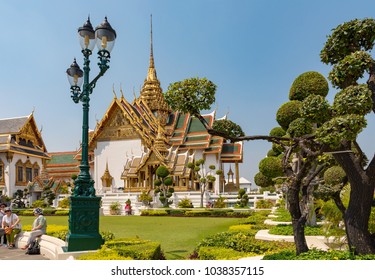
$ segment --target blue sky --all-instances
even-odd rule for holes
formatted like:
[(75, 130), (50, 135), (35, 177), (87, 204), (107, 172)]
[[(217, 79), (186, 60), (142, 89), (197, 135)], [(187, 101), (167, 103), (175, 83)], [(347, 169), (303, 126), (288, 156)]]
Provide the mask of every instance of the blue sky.
[[(296, 77), (305, 71), (318, 71), (327, 77), (331, 67), (320, 62), (319, 53), (332, 29), (344, 22), (357, 18), (374, 17), (375, 1), (365, 0), (300, 1), (254, 0), (194, 0), (186, 1), (164, 0), (48, 1), (8, 1), (0, 0), (1, 45), (0, 92), (1, 102), (0, 119), (27, 115), (33, 112), (49, 152), (77, 150), (81, 136), (82, 107), (71, 100), (68, 81), (65, 72), (75, 57), (82, 67), (82, 58), (76, 29), (84, 24), (89, 14), (94, 28), (107, 16), (118, 37), (112, 53), (110, 69), (98, 82), (90, 101), (90, 127), (94, 129), (96, 121), (101, 119), (113, 98), (112, 86), (120, 97), (120, 85), (127, 99), (133, 100), (133, 91), (138, 96), (148, 69), (150, 47), (150, 14), (153, 14), (153, 32), (155, 67), (164, 91), (170, 83), (192, 77), (206, 77), (217, 85), (217, 102), (212, 109), (217, 108), (217, 118), (229, 112), (228, 118), (240, 125), (247, 135), (264, 135), (277, 125), (275, 118), (276, 111), (287, 100), (290, 87)], [(245, 142), (244, 163), (241, 167), (240, 174), (251, 181), (258, 170), (258, 164), (272, 145), (265, 141)], [(359, 139), (368, 155), (372, 156), (371, 144), (374, 139), (374, 120), (371, 116), (368, 127)], [(96, 55), (92, 55), (92, 77), (98, 72)], [(328, 97), (331, 101), (336, 90), (331, 89)]]

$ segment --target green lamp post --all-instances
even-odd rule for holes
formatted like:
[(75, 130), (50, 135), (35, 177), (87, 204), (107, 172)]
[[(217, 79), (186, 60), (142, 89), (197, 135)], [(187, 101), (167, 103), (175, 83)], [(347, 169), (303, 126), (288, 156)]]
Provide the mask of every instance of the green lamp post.
[[(74, 191), (70, 198), (69, 228), (66, 251), (97, 250), (103, 243), (103, 239), (99, 232), (99, 216), (100, 202), (101, 198), (95, 195), (94, 181), (91, 177), (88, 157), (89, 125), (89, 105), (90, 97), (98, 79), (109, 69), (110, 53), (113, 48), (116, 37), (116, 33), (109, 23), (106, 18), (94, 31), (89, 18), (84, 25), (78, 29), (79, 38), (84, 58), (83, 72), (78, 65), (75, 59), (71, 65), (66, 71), (71, 88), (72, 98), (75, 103), (82, 102), (83, 110), (82, 136), (80, 173), (74, 183)], [(89, 58), (96, 44), (98, 51), (98, 64), (100, 71), (94, 79), (90, 82), (89, 78), (90, 68), (90, 62)]]

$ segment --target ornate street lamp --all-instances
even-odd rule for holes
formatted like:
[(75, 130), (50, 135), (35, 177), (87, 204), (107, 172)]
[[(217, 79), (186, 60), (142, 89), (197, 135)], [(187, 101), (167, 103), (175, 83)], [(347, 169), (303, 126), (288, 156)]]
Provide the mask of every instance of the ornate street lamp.
[[(83, 117), (80, 172), (74, 183), (74, 190), (70, 200), (69, 227), (69, 232), (67, 238), (68, 245), (66, 251), (96, 250), (103, 244), (103, 240), (99, 232), (99, 211), (101, 198), (95, 195), (94, 181), (90, 177), (88, 156), (89, 108), (90, 97), (98, 79), (109, 69), (110, 53), (113, 48), (116, 37), (116, 33), (105, 17), (104, 21), (94, 30), (92, 26), (89, 17), (82, 27), (78, 28), (79, 39), (84, 59), (83, 72), (78, 65), (75, 58), (71, 66), (66, 71), (71, 88), (72, 98), (75, 103), (82, 102), (83, 110)], [(90, 68), (90, 62), (89, 58), (96, 44), (98, 51), (98, 64), (100, 71), (94, 79), (90, 82), (89, 78)]]

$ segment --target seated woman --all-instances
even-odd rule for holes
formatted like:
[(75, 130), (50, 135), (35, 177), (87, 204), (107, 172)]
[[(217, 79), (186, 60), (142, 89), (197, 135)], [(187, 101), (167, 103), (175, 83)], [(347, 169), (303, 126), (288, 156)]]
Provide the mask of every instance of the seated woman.
[(43, 214), (43, 210), (40, 208), (35, 208), (33, 212), (36, 217), (32, 225), (32, 229), (30, 233), (29, 237), (25, 246), (24, 246), (20, 249), (26, 250), (33, 241), (38, 237), (44, 235), (42, 234), (46, 234), (47, 224), (46, 218), (45, 218)]
[(5, 231), (6, 236), (8, 243), (8, 248), (11, 249), (15, 247), (15, 242), (14, 244), (15, 236), (15, 235), (19, 233), (21, 230), (20, 220), (18, 216), (16, 214), (12, 213), (11, 208), (7, 207), (4, 209), (5, 215), (3, 216), (2, 223), (2, 227)]

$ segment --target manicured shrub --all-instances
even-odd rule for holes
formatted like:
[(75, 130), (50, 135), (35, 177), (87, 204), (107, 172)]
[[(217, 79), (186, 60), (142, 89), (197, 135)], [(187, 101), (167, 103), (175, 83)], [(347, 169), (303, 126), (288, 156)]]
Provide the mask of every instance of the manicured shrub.
[(243, 224), (239, 225), (234, 225), (229, 227), (229, 231), (250, 231), (250, 230), (252, 226), (251, 224)]
[(186, 210), (176, 209), (167, 209), (166, 212), (171, 216), (183, 216), (185, 214)]
[[(270, 235), (271, 234), (280, 235), (293, 235), (293, 229), (292, 225), (277, 225), (273, 227), (269, 230)], [(324, 231), (323, 233), (322, 227), (318, 226), (305, 226), (304, 231), (306, 236), (320, 236), (324, 235)]]
[(269, 135), (272, 136), (276, 136), (281, 137), (285, 135), (286, 133), (284, 129), (280, 127), (275, 127), (270, 131)]
[(207, 216), (211, 216), (211, 211), (207, 210), (200, 210), (196, 211), (187, 211), (185, 212), (185, 216), (192, 217), (198, 217)]
[(285, 103), (281, 105), (276, 114), (276, 120), (281, 127), (285, 130), (287, 130), (289, 126), (290, 123), (296, 119), (301, 117), (301, 112), (302, 102), (300, 101), (294, 100)]
[(296, 256), (295, 251), (291, 250), (287, 250), (276, 253), (270, 254), (266, 254), (262, 260), (375, 260), (375, 254), (369, 255), (354, 255), (348, 251), (332, 250), (325, 251), (314, 249), (312, 249), (307, 252), (299, 254), (301, 255)]
[(190, 199), (186, 198), (183, 198), (180, 202), (179, 200), (178, 207), (181, 208), (194, 208), (192, 203)]
[(166, 210), (145, 210), (141, 211), (141, 216), (168, 216), (168, 214)]
[(255, 207), (259, 209), (268, 209), (273, 207), (274, 205), (274, 201), (269, 199), (261, 199), (256, 201)]
[(326, 185), (334, 186), (339, 184), (342, 183), (346, 175), (345, 171), (343, 170), (341, 166), (333, 166), (329, 168), (324, 172), (324, 180)]
[[(15, 214), (22, 216), (34, 216), (33, 210), (20, 210)], [(13, 212), (15, 212), (14, 210)]]
[(66, 197), (64, 198), (58, 202), (58, 207), (61, 208), (67, 208), (67, 210), (70, 206), (70, 202), (69, 197)]
[(257, 186), (263, 187), (267, 187), (272, 185), (272, 179), (264, 175), (263, 173), (259, 172), (254, 176), (254, 181)]
[(249, 253), (253, 253), (259, 255), (265, 254), (267, 252), (275, 252), (280, 250), (291, 249), (295, 247), (293, 243), (274, 241), (268, 241), (256, 240), (254, 236), (256, 234), (251, 232), (248, 233), (240, 231), (241, 232), (230, 232), (228, 231), (215, 234), (204, 239), (198, 244), (198, 249), (201, 247), (218, 247), (229, 248), (237, 251)]
[(112, 240), (116, 239), (115, 238), (115, 236), (113, 232), (109, 231), (101, 231), (100, 233), (102, 237), (105, 241), (106, 242)]
[(83, 254), (78, 257), (77, 260), (132, 260), (132, 258), (130, 257), (125, 257), (120, 255), (117, 251), (106, 248), (101, 248), (98, 252), (92, 253)]
[(318, 72), (313, 71), (309, 71), (302, 74), (297, 77), (294, 81), (290, 89), (289, 96), (289, 100), (298, 100), (302, 101), (308, 96), (313, 94), (323, 96), (321, 97), (326, 97), (328, 93), (329, 89), (328, 83), (324, 76)]
[(106, 242), (104, 246), (110, 249), (117, 251), (119, 255), (125, 257), (129, 257), (136, 260), (161, 260), (163, 255), (161, 250), (160, 243), (156, 242), (152, 242), (147, 240), (133, 239), (120, 239), (118, 240), (113, 240)]
[(255, 254), (251, 254), (237, 251), (229, 248), (215, 247), (200, 247), (198, 253), (199, 259), (202, 260), (237, 260), (241, 258), (249, 256)]
[(283, 176), (283, 170), (282, 161), (280, 158), (276, 157), (266, 157), (259, 162), (259, 171), (265, 176), (269, 178), (273, 178)]
[(59, 216), (65, 216), (69, 215), (69, 210), (56, 210), (56, 213), (55, 211), (54, 215)]

